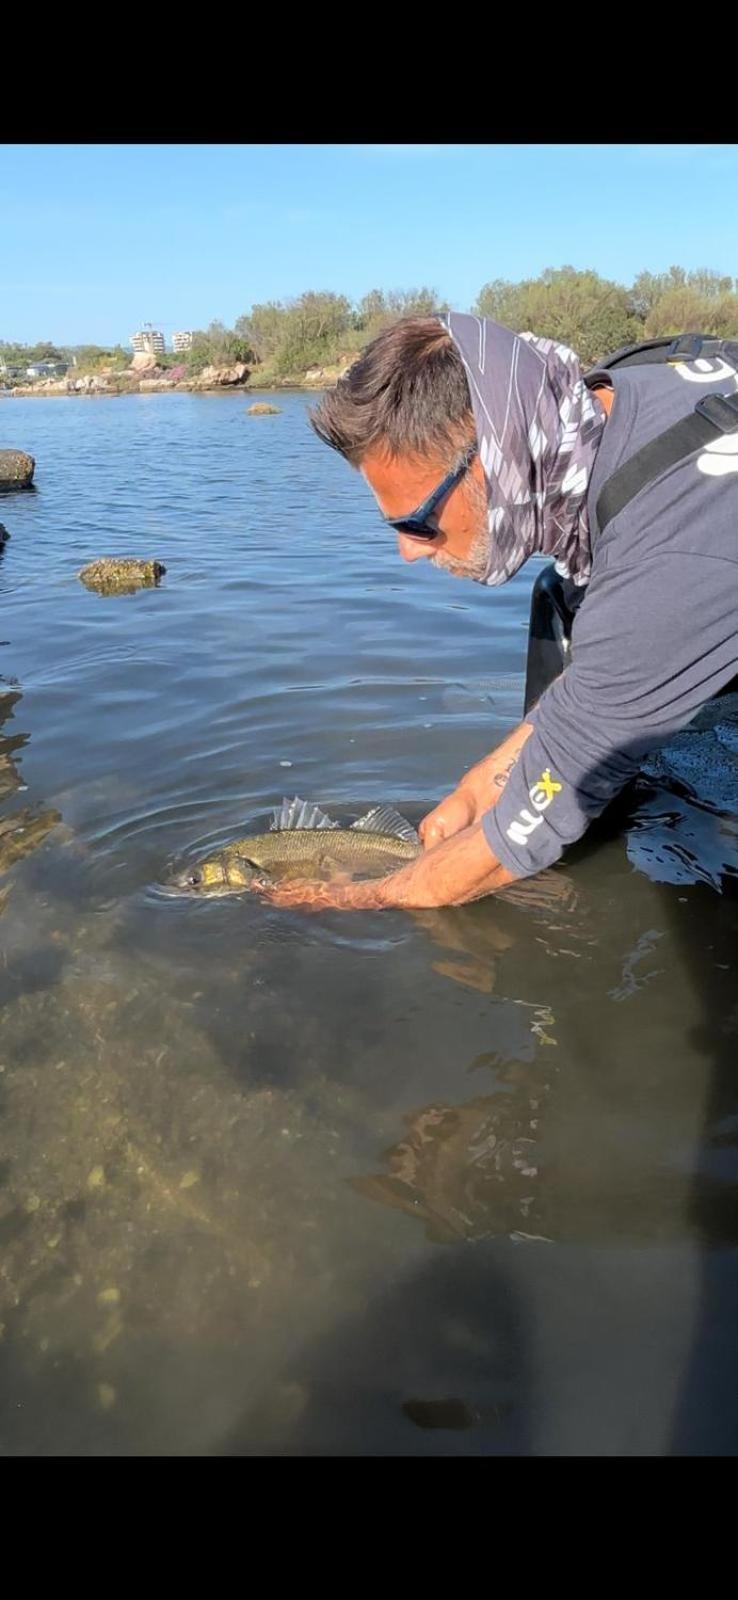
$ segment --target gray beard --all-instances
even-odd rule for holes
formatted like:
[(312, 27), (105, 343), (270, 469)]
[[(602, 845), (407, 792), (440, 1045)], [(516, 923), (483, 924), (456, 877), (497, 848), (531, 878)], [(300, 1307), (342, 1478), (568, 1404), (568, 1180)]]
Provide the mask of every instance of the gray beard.
[(487, 572), (489, 557), (490, 534), (487, 528), (482, 528), (475, 536), (466, 559), (457, 558), (441, 550), (431, 558), (431, 564), (455, 577), (483, 581)]
[(488, 526), (488, 511), (487, 492), (469, 478), (463, 487), (466, 501), (474, 513), (479, 530), (475, 535), (466, 558), (460, 559), (444, 552), (443, 548), (430, 559), (433, 565), (455, 577), (477, 581), (484, 581), (489, 567), (491, 535)]

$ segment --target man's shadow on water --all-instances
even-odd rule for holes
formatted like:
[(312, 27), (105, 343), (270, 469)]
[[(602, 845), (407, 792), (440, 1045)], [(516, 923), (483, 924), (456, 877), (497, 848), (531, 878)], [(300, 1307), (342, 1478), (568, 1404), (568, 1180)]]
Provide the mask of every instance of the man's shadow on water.
[[(602, 842), (630, 825), (628, 855), (658, 885), (664, 914), (684, 978), (699, 1002), (701, 1016), (683, 1040), (699, 1074), (699, 1056), (705, 1060), (701, 1131), (686, 1154), (692, 1174), (684, 1205), (684, 1230), (698, 1252), (697, 1309), (689, 1356), (673, 1418), (670, 1455), (732, 1455), (738, 1451), (738, 1387), (735, 1377), (738, 1348), (738, 1204), (738, 1081), (735, 1070), (738, 1035), (738, 994), (735, 983), (738, 929), (738, 698), (735, 681), (722, 696), (706, 705), (686, 730), (667, 743), (646, 769), (611, 806), (569, 858), (583, 862)], [(728, 733), (727, 746), (714, 734), (717, 723)], [(636, 748), (627, 752), (640, 762), (643, 753)]]
[(691, 1032), (690, 1045), (710, 1059), (709, 1089), (705, 1099), (702, 1143), (694, 1155), (694, 1179), (688, 1218), (700, 1251), (700, 1281), (698, 1315), (694, 1331), (691, 1356), (674, 1425), (672, 1448), (674, 1454), (738, 1454), (738, 1386), (735, 1361), (738, 1354), (738, 1204), (738, 1082), (735, 1074), (738, 1037), (738, 1005), (725, 1005), (732, 985), (735, 996), (735, 965), (738, 946), (738, 883), (734, 879), (722, 903), (702, 887), (695, 898), (703, 902), (705, 920), (711, 916), (714, 923), (712, 949), (702, 950), (690, 939), (687, 919), (682, 920), (679, 937), (686, 971), (701, 1002), (702, 1018)]

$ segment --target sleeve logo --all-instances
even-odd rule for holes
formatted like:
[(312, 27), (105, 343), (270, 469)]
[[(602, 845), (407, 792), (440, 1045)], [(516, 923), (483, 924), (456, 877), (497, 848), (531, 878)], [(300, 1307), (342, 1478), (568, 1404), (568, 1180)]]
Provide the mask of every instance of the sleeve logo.
[(543, 821), (543, 814), (548, 808), (556, 794), (562, 791), (563, 785), (552, 778), (550, 768), (545, 768), (539, 779), (529, 788), (529, 798), (533, 811), (523, 807), (517, 817), (506, 830), (507, 837), (516, 844), (525, 845), (530, 835)]

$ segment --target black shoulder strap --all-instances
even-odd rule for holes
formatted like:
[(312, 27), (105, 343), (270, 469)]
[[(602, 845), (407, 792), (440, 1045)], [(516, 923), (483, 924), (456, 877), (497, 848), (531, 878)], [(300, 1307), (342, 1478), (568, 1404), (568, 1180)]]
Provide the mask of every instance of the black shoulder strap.
[(675, 337), (671, 335), (661, 337), (622, 347), (600, 361), (596, 367), (584, 374), (584, 380), (588, 387), (596, 386), (599, 376), (617, 367), (657, 363), (691, 362), (701, 358), (718, 356), (725, 353), (729, 360), (735, 360), (736, 344), (719, 337), (694, 333), (686, 333)]
[(738, 431), (738, 392), (725, 395), (713, 394), (700, 398), (694, 411), (652, 440), (618, 468), (605, 483), (598, 497), (596, 508), (597, 534), (601, 535), (606, 525), (644, 488), (676, 463), (721, 435)]

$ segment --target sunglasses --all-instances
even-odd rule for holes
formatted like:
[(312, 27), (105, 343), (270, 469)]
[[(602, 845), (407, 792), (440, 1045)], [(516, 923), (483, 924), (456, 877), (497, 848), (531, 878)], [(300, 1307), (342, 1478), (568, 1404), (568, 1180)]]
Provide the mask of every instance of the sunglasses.
[(430, 540), (438, 537), (439, 529), (429, 526), (429, 519), (440, 504), (465, 475), (477, 451), (477, 443), (468, 447), (459, 465), (449, 473), (416, 510), (401, 518), (384, 517), (383, 520), (396, 531), (417, 539)]

